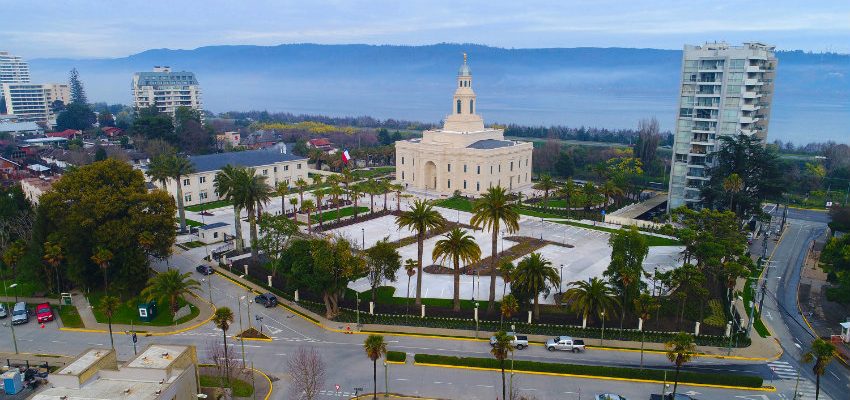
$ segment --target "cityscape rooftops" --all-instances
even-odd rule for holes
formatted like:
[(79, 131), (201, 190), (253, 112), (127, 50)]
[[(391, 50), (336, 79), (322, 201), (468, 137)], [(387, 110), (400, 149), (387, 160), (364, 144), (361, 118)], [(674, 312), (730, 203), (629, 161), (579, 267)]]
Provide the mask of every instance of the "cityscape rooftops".
[(287, 153), (284, 153), (277, 149), (265, 149), (261, 150), (254, 150), (234, 152), (207, 154), (209, 155), (190, 156), (189, 159), (194, 165), (196, 172), (206, 172), (219, 170), (229, 164), (235, 166), (251, 167), (289, 161), (307, 160), (306, 158)]

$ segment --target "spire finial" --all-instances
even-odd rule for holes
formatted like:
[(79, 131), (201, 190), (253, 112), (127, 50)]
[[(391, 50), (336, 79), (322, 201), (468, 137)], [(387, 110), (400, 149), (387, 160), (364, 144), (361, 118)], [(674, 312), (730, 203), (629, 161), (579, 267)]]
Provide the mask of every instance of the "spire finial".
[(463, 54), (463, 59), (465, 65), (467, 62), (467, 54), (465, 51)]

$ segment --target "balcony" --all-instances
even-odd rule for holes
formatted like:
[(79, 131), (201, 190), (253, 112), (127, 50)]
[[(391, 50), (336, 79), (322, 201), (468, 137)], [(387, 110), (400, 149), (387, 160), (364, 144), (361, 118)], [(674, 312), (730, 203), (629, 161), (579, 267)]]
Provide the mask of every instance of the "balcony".
[(742, 116), (742, 117), (739, 118), (739, 123), (744, 124), (749, 124), (757, 122), (760, 120), (759, 118)]
[(745, 91), (744, 93), (743, 91), (742, 97), (746, 99), (750, 99), (759, 98), (763, 96), (759, 93), (754, 92), (750, 91)]
[(763, 82), (758, 79), (753, 78), (751, 79), (746, 79), (744, 80), (744, 84), (748, 86), (763, 85)]
[(758, 73), (765, 72), (765, 70), (761, 68), (762, 67), (755, 65), (757, 66), (747, 66), (746, 68), (746, 72), (749, 73)]
[(761, 108), (759, 105), (753, 104), (744, 104), (741, 106), (741, 110), (744, 111), (755, 111), (760, 109)]

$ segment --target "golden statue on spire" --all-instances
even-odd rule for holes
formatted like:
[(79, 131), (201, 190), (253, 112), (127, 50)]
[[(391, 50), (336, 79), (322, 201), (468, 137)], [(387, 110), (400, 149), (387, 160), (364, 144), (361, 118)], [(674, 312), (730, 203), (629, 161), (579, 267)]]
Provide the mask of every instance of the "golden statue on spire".
[(465, 65), (467, 62), (467, 53), (465, 52), (463, 52), (463, 59)]

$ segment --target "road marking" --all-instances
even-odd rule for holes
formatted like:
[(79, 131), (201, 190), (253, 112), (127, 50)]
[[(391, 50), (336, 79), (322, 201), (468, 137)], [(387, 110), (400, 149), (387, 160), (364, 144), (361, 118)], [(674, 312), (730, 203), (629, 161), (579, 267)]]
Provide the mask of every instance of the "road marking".
[(399, 381), (409, 381), (409, 379), (405, 378), (397, 378), (394, 380)]
[(478, 384), (480, 385), (474, 385), (478, 387), (492, 388), (495, 386), (491, 385), (482, 385)]

